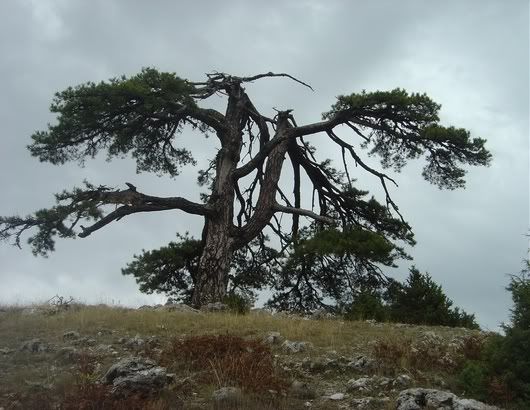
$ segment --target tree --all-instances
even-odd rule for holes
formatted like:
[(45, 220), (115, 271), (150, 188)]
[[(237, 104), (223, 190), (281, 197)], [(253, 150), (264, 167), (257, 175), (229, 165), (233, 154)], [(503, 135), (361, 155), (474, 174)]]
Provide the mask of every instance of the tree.
[(423, 274), (413, 266), (405, 283), (401, 284), (394, 282), (393, 286), (389, 287), (386, 293), (386, 297), (389, 307), (389, 316), (394, 321), (414, 324), (437, 325), (442, 325), (456, 327), (464, 327), (478, 329), (479, 327), (473, 314), (468, 314), (457, 307), (453, 308), (453, 301), (448, 298), (443, 291), (442, 287), (434, 282), (428, 273)]
[[(57, 205), (25, 217), (1, 217), (0, 234), (3, 239), (14, 238), (15, 245), (20, 245), (21, 234), (35, 227), (36, 231), (28, 240), (35, 254), (45, 255), (54, 249), (54, 238), (85, 237), (109, 224), (134, 213), (178, 210), (204, 218), (200, 255), (193, 283), (192, 303), (197, 306), (222, 299), (227, 291), (231, 260), (235, 252), (245, 248), (252, 253), (250, 244), (256, 239), (262, 245), (265, 228), (280, 236), (282, 249), (297, 241), (301, 216), (338, 229), (359, 229), (378, 235), (390, 243), (401, 240), (412, 245), (414, 237), (390, 195), (387, 184), (395, 182), (391, 177), (367, 164), (360, 155), (361, 148), (380, 158), (383, 168), (393, 167), (397, 172), (411, 159), (425, 155), (427, 163), (423, 171), (424, 179), (442, 188), (454, 189), (464, 186), (464, 165), (488, 165), (491, 156), (484, 146), (485, 140), (471, 137), (466, 129), (440, 126), (438, 114), (440, 107), (425, 94), (410, 94), (403, 90), (364, 92), (340, 96), (321, 121), (298, 126), (290, 109), (278, 111), (273, 118), (260, 113), (245, 90), (244, 84), (270, 77), (285, 77), (311, 88), (306, 84), (287, 74), (264, 73), (249, 77), (232, 76), (221, 73), (208, 74), (205, 82), (193, 82), (148, 67), (130, 78), (122, 77), (99, 83), (87, 83), (56, 93), (50, 110), (58, 115), (56, 124), (34, 134), (29, 153), (41, 160), (56, 164), (77, 161), (81, 163), (105, 150), (109, 159), (129, 154), (136, 160), (137, 170), (177, 176), (182, 166), (196, 163), (191, 152), (177, 145), (178, 135), (188, 127), (217, 137), (218, 151), (209, 168), (199, 172), (199, 183), (210, 187), (201, 204), (181, 197), (161, 197), (144, 194), (131, 184), (125, 190), (114, 190), (104, 185), (89, 184), (56, 195)], [(386, 205), (363, 198), (367, 194), (354, 188), (349, 165), (353, 163), (379, 180), (385, 193)], [(320, 133), (341, 150), (344, 170), (338, 172), (328, 161), (316, 161), (314, 148), (306, 139)], [(287, 156), (293, 168), (292, 196), (278, 184)], [(309, 181), (315, 198), (310, 208), (301, 207), (302, 175)], [(213, 96), (223, 97), (226, 102), (225, 113), (203, 106)], [(289, 230), (279, 223), (278, 214), (292, 215), (292, 224)], [(353, 134), (353, 138), (346, 139), (345, 133)]]

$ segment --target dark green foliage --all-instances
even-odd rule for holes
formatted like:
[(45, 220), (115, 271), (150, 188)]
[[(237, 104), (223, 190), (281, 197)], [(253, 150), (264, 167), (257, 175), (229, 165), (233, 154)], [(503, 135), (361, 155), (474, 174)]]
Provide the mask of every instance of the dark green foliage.
[[(10, 217), (4, 217), (0, 216), (0, 227), (2, 224), (9, 228), (0, 230), (0, 240), (6, 240), (13, 235), (11, 231), (19, 229), (15, 236), (14, 244), (20, 247), (20, 239), (22, 232), (35, 226), (39, 227), (36, 233), (28, 238), (28, 242), (31, 246), (34, 255), (40, 255), (45, 257), (55, 249), (55, 237), (75, 239), (77, 235), (73, 229), (81, 219), (95, 221), (102, 217), (103, 213), (98, 206), (98, 203), (83, 195), (87, 191), (80, 188), (75, 188), (71, 191), (64, 191), (55, 195), (57, 205), (48, 209), (43, 209), (36, 211), (34, 215), (23, 218), (18, 216)], [(99, 188), (85, 181), (84, 180), (85, 189), (93, 191)]]
[(436, 284), (428, 274), (423, 274), (413, 266), (408, 277), (404, 283), (391, 279), (372, 284), (372, 287), (363, 287), (358, 293), (354, 293), (353, 300), (345, 306), (344, 313), (345, 318), (351, 320), (357, 320), (374, 319), (380, 321), (388, 321), (414, 324), (459, 327), (478, 329), (474, 315), (466, 313), (458, 308), (452, 308), (453, 303), (444, 293), (440, 285)]
[(468, 361), (458, 375), (457, 381), (460, 387), (464, 390), (466, 394), (483, 400), (487, 399), (487, 388), (486, 390), (487, 382), (488, 372), (483, 363), (475, 361)]
[(346, 308), (344, 314), (344, 318), (347, 320), (351, 320), (355, 321), (372, 319), (383, 323), (389, 319), (389, 310), (387, 305), (385, 305), (380, 293), (375, 290), (364, 290), (360, 292)]
[[(187, 304), (191, 303), (191, 297), (195, 285), (199, 259), (202, 252), (202, 242), (186, 235), (182, 236), (177, 234), (179, 241), (170, 243), (158, 249), (150, 251), (145, 251), (140, 255), (134, 255), (134, 259), (122, 270), (122, 274), (134, 276), (142, 292), (149, 293), (162, 293), (175, 300)], [(277, 264), (275, 260), (278, 256), (277, 251), (254, 240), (249, 247), (236, 252), (231, 262), (231, 269), (229, 277), (229, 292), (223, 303), (227, 304), (238, 313), (246, 313), (250, 308), (254, 300), (255, 292), (267, 284), (273, 274)]]
[[(137, 161), (137, 170), (178, 175), (179, 166), (194, 162), (190, 152), (183, 148), (176, 148), (171, 144), (175, 134), (181, 131), (183, 125), (188, 122), (186, 115), (197, 106), (190, 95), (194, 89), (189, 83), (171, 73), (165, 73), (146, 67), (141, 73), (129, 78), (121, 77), (97, 84), (89, 82), (57, 93), (49, 109), (58, 115), (58, 125), (49, 125), (48, 131), (39, 131), (32, 136), (33, 142), (29, 147), (31, 154), (43, 161), (59, 164), (74, 160), (83, 163), (86, 157), (94, 157), (101, 149), (106, 149), (108, 158), (123, 156), (130, 152)], [(180, 110), (180, 115), (174, 115)]]
[(396, 258), (406, 257), (403, 251), (383, 236), (359, 227), (352, 228), (341, 232), (335, 229), (321, 230), (314, 225), (309, 229), (302, 229), (298, 240), (276, 275), (273, 284), (273, 296), (266, 305), (275, 309), (308, 313), (319, 308), (325, 308), (329, 310), (337, 310), (339, 305), (347, 303), (362, 288), (372, 288), (380, 285), (384, 278), (378, 264), (392, 266)]
[(226, 304), (231, 312), (237, 314), (245, 314), (249, 313), (253, 305), (253, 300), (234, 292), (230, 292), (222, 301), (225, 305)]
[(453, 303), (444, 293), (440, 285), (436, 284), (432, 279), (428, 273), (423, 274), (412, 266), (409, 276), (404, 284), (391, 286), (387, 293), (387, 298), (389, 303), (390, 317), (392, 321), (415, 324), (434, 325), (442, 325), (456, 327), (478, 328), (474, 315), (470, 315), (462, 311), (458, 308), (452, 308)]
[(323, 119), (330, 119), (338, 115), (350, 115), (362, 118), (357, 123), (361, 130), (372, 129), (371, 137), (365, 140), (362, 146), (370, 149), (369, 154), (380, 156), (383, 167), (393, 167), (397, 172), (410, 160), (427, 153), (427, 163), (422, 174), (426, 180), (442, 188), (453, 189), (463, 187), (465, 172), (458, 164), (487, 165), (491, 159), (491, 154), (484, 148), (485, 140), (480, 138), (471, 139), (468, 130), (440, 126), (438, 112), (441, 106), (431, 100), (426, 94), (409, 93), (399, 88), (386, 92), (380, 91), (339, 96), (331, 111), (323, 114)]
[(529, 261), (526, 261), (524, 270), (517, 276), (512, 276), (507, 290), (511, 292), (514, 304), (511, 317), (512, 321), (510, 325), (504, 325), (505, 336), (497, 335), (490, 338), (483, 350), (478, 363), (467, 363), (459, 376), (462, 388), (468, 388), (471, 373), (469, 369), (474, 367), (481, 370), (480, 377), (476, 374), (473, 381), (478, 398), (483, 398), (506, 405), (508, 404), (514, 408), (530, 408), (530, 277), (528, 273)]
[(143, 251), (143, 255), (134, 255), (133, 261), (128, 264), (126, 268), (122, 269), (122, 274), (135, 276), (137, 282), (140, 286), (140, 291), (147, 293), (162, 293), (185, 303), (190, 303), (195, 277), (197, 272), (199, 259), (202, 249), (200, 241), (189, 238), (187, 235), (183, 237), (179, 236), (180, 242), (171, 242), (167, 245), (156, 250), (148, 251)]
[[(198, 306), (211, 301), (221, 301), (227, 293), (251, 299), (255, 291), (269, 285), (275, 293), (269, 305), (286, 310), (309, 311), (319, 307), (337, 309), (355, 300), (364, 315), (368, 305), (377, 301), (372, 297), (359, 295), (386, 282), (380, 266), (394, 266), (397, 259), (408, 258), (402, 246), (415, 244), (412, 232), (390, 195), (388, 184), (398, 184), (388, 175), (366, 164), (360, 154), (362, 149), (380, 157), (383, 168), (401, 169), (409, 160), (425, 156), (427, 162), (422, 175), (431, 183), (450, 189), (464, 186), (464, 165), (488, 165), (491, 157), (480, 138), (471, 138), (467, 130), (439, 125), (439, 106), (424, 94), (410, 94), (400, 89), (340, 96), (321, 122), (298, 126), (291, 110), (281, 111), (274, 117), (262, 115), (245, 90), (243, 84), (269, 77), (286, 77), (308, 86), (286, 73), (263, 73), (248, 78), (218, 73), (207, 74), (204, 82), (191, 82), (173, 74), (146, 67), (139, 74), (98, 83), (89, 82), (57, 93), (50, 108), (58, 117), (46, 130), (34, 133), (29, 150), (33, 156), (53, 164), (75, 161), (81, 163), (103, 152), (110, 159), (132, 156), (136, 161), (137, 170), (177, 176), (183, 165), (196, 164), (191, 153), (178, 142), (180, 134), (187, 125), (207, 136), (211, 132), (217, 153), (206, 169), (198, 172), (198, 184), (207, 187), (200, 204), (178, 196), (160, 197), (144, 194), (129, 182), (124, 190), (86, 184), (86, 190), (77, 189), (57, 195), (57, 205), (26, 217), (0, 218), (0, 239), (14, 238), (15, 244), (20, 244), (21, 233), (35, 228), (38, 232), (29, 238), (35, 254), (46, 254), (54, 249), (54, 237), (84, 237), (130, 214), (176, 210), (203, 217), (205, 222), (201, 242), (185, 237), (160, 249), (142, 253), (122, 273), (133, 275), (144, 292), (162, 292), (187, 302), (193, 292), (193, 304)], [(426, 283), (416, 283), (395, 301), (397, 316), (418, 311), (419, 306), (409, 306), (403, 301), (423, 291), (425, 298), (419, 302), (433, 307), (422, 316), (427, 322), (460, 323), (474, 318), (451, 308), (451, 303), (427, 277)], [(367, 197), (368, 192), (355, 188), (348, 163), (378, 179), (385, 194), (384, 204)], [(317, 160), (314, 147), (304, 138), (319, 132), (342, 152), (342, 168), (335, 168), (329, 160)], [(263, 230), (270, 228), (280, 239), (282, 254), (266, 246)], [(283, 192), (279, 184), (286, 162), (290, 162), (293, 170), (292, 186)], [(311, 210), (302, 202), (302, 177), (309, 183), (314, 194)], [(221, 112), (208, 105), (207, 99), (220, 95), (227, 103)], [(355, 139), (343, 139), (336, 132), (340, 127), (350, 131)], [(302, 229), (301, 216), (311, 218), (314, 222), (308, 229)], [(286, 225), (278, 214), (292, 216), (292, 224)], [(221, 240), (230, 247), (209, 246)]]

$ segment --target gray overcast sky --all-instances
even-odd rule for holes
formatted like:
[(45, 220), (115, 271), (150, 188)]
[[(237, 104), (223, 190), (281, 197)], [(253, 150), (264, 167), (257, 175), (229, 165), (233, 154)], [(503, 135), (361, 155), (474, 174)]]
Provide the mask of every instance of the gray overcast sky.
[[(124, 74), (136, 74), (143, 66), (153, 66), (199, 82), (205, 73), (216, 70), (242, 76), (271, 71), (289, 72), (314, 86), (316, 93), (284, 79), (263, 80), (246, 88), (263, 113), (273, 115), (272, 107), (293, 110), (299, 124), (317, 121), (338, 94), (399, 87), (427, 94), (442, 105), (441, 116), (444, 124), (468, 128), (474, 135), (486, 138), (494, 159), (491, 168), (469, 168), (466, 190), (440, 191), (421, 179), (421, 161), (413, 162), (396, 177), (400, 186), (391, 192), (415, 232), (418, 244), (412, 251), (415, 265), (440, 283), (456, 305), (476, 314), (481, 325), (492, 329), (507, 318), (511, 299), (504, 290), (510, 273), (519, 272), (529, 244), (525, 235), (529, 225), (529, 5), (527, 0), (426, 2), (422, 1), (208, 1), (8, 0), (0, 2), (0, 215), (26, 214), (53, 203), (52, 193), (80, 184), (83, 179), (120, 188), (128, 180), (147, 193), (187, 196), (197, 200), (196, 170), (192, 166), (174, 180), (144, 174), (136, 175), (133, 161), (89, 161), (84, 169), (72, 163), (59, 167), (37, 162), (26, 150), (30, 135), (54, 120), (48, 109), (54, 92), (87, 81), (97, 81)], [(47, 259), (33, 257), (27, 245), (22, 250), (0, 243), (0, 303), (22, 303), (47, 299), (59, 292), (89, 302), (111, 302), (135, 305), (165, 300), (161, 297), (141, 295), (133, 279), (119, 273), (134, 253), (166, 244), (179, 230), (199, 234), (202, 219), (180, 213), (150, 215), (135, 215), (83, 239), (57, 242), (57, 251)], [(182, 139), (203, 161), (213, 152), (212, 141), (190, 133)], [(381, 195), (376, 179), (359, 174), (359, 186)], [(320, 156), (339, 160), (339, 151), (321, 145)], [(410, 263), (391, 273), (395, 278), (405, 278)]]

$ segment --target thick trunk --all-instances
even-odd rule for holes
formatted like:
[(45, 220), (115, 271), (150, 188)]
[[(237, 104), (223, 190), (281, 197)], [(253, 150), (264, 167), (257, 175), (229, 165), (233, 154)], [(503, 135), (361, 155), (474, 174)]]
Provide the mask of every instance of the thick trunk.
[(192, 301), (192, 304), (196, 307), (200, 307), (208, 303), (222, 301), (226, 294), (228, 283), (228, 277), (230, 269), (230, 262), (232, 255), (232, 241), (228, 233), (228, 227), (223, 224), (210, 222), (208, 225), (203, 252), (199, 264)]
[(216, 176), (209, 204), (215, 208), (215, 215), (207, 216), (206, 226), (203, 237), (204, 247), (200, 260), (191, 303), (196, 307), (200, 307), (208, 303), (222, 301), (226, 294), (228, 285), (229, 275), (234, 242), (232, 235), (234, 211), (235, 182), (231, 176), (239, 161), (242, 143), (242, 128), (245, 122), (241, 120), (245, 107), (239, 103), (244, 95), (241, 87), (237, 86), (229, 91), (229, 101), (226, 116), (229, 126), (227, 131), (218, 135), (221, 141), (221, 148), (216, 159)]

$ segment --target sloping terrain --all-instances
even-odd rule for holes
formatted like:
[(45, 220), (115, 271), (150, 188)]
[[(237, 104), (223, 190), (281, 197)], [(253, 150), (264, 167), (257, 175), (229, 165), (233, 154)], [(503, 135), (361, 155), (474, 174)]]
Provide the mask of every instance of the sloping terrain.
[[(463, 361), (476, 355), (488, 333), (458, 328), (412, 326), (400, 324), (344, 321), (338, 318), (311, 319), (256, 310), (246, 315), (199, 312), (181, 305), (136, 309), (101, 306), (68, 305), (68, 309), (54, 309), (7, 307), (0, 310), (0, 408), (6, 409), (112, 409), (116, 408), (139, 409), (300, 409), (337, 409), (342, 408), (395, 409), (401, 399), (401, 408), (405, 408), (403, 390), (418, 388), (444, 390), (465, 397), (465, 392), (459, 391), (455, 378)], [(415, 402), (428, 404), (431, 391), (411, 390)], [(129, 370), (109, 369), (118, 362), (129, 366)], [(443, 396), (442, 400), (457, 400)]]

